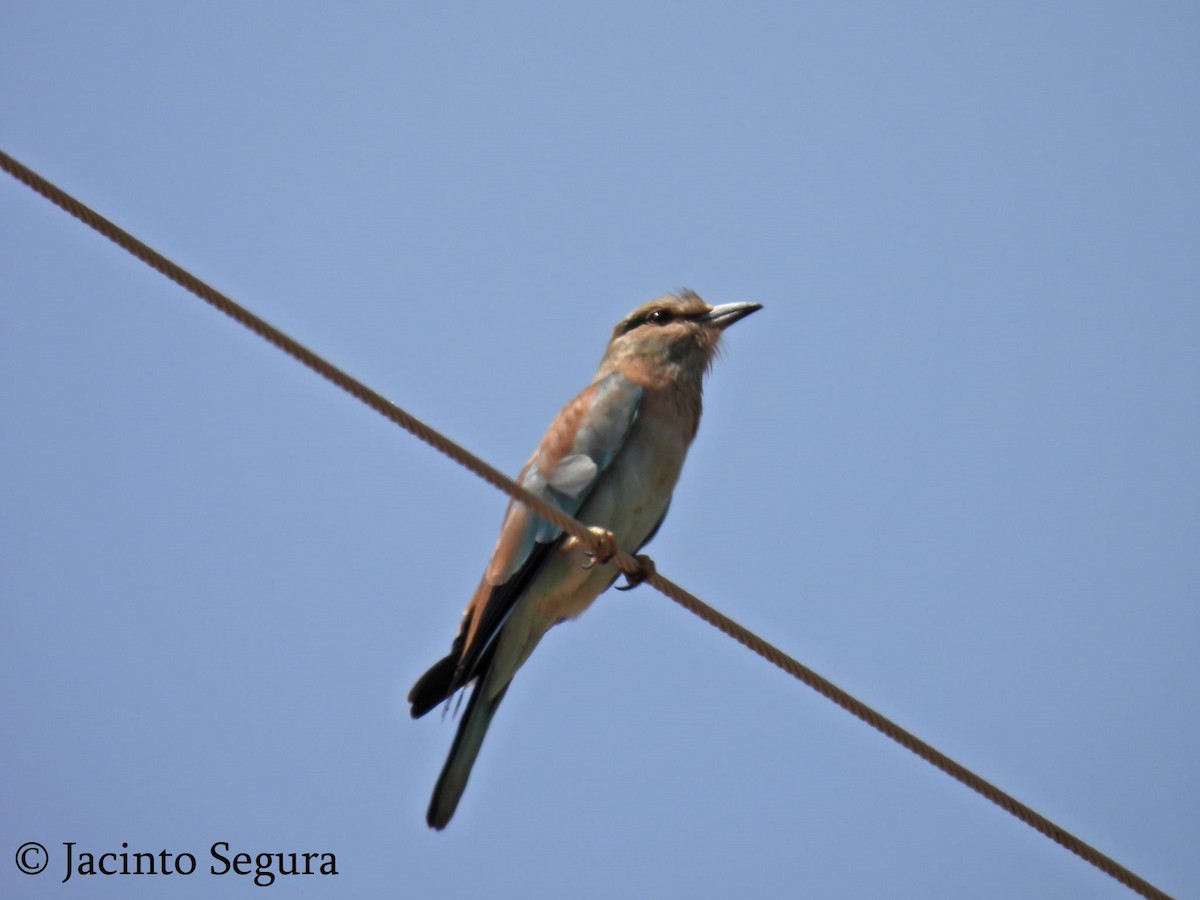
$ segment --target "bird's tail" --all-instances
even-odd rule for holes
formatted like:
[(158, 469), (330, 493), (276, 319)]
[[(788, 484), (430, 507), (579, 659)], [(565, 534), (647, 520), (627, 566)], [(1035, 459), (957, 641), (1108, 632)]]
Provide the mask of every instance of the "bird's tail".
[(411, 716), (415, 719), (422, 717), (439, 704), (450, 698), (460, 685), (458, 668), (460, 653), (453, 652), (441, 659), (419, 678), (408, 694), (408, 700), (411, 705)]
[(496, 711), (507, 690), (507, 684), (494, 698), (488, 699), (485, 692), (486, 677), (480, 677), (476, 683), (464, 714), (461, 720), (448, 757), (434, 789), (427, 814), (427, 823), (433, 828), (440, 830), (444, 828), (453, 816), (467, 783), (472, 768), (481, 747), (485, 734)]

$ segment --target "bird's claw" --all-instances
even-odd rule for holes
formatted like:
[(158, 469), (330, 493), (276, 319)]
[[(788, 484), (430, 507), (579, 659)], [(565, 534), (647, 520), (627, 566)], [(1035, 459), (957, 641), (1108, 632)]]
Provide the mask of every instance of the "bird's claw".
[[(617, 552), (618, 549), (615, 536), (611, 531), (598, 527), (593, 526), (588, 529), (596, 539), (597, 546), (595, 550), (585, 549), (588, 561), (582, 565), (582, 569), (589, 570), (598, 565), (607, 564)], [(564, 549), (570, 550), (583, 546), (584, 542), (573, 536), (567, 541)]]
[(616, 586), (616, 590), (623, 591), (631, 590), (653, 576), (656, 571), (655, 562), (647, 555), (639, 554), (634, 557), (638, 564), (638, 570), (636, 574), (624, 572), (625, 584)]

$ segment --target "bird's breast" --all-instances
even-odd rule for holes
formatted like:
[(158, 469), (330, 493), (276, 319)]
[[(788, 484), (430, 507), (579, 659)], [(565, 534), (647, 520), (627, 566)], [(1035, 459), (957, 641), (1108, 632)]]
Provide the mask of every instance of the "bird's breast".
[(691, 437), (669, 405), (653, 402), (658, 398), (648, 397), (632, 426), (623, 446), (601, 478), (580, 512), (580, 518), (587, 524), (607, 528), (617, 536), (621, 549), (633, 553), (641, 546), (664, 514), (681, 471)]
[[(674, 413), (677, 405), (657, 403), (652, 399), (643, 403), (621, 448), (601, 476), (576, 517), (586, 525), (612, 530), (622, 551), (636, 553), (664, 516), (684, 461), (693, 430)], [(504, 671), (516, 671), (543, 634), (555, 622), (579, 616), (611, 582), (616, 572), (612, 565), (592, 566), (584, 549), (577, 546), (553, 555), (524, 594), (502, 636), (496, 664)]]

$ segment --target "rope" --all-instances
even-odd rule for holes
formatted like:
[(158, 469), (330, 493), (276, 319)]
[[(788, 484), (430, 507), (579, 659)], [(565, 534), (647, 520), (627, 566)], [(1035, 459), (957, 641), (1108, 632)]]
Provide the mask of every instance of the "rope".
[(133, 255), (362, 402), (566, 532), (601, 557), (609, 556), (632, 584), (644, 582), (907, 749), (1142, 896), (1170, 900), (1166, 893), (944, 754), (657, 572), (648, 557), (636, 558), (616, 548), (609, 537), (599, 534), (528, 491), (504, 474), (170, 260), (0, 150), (0, 168)]

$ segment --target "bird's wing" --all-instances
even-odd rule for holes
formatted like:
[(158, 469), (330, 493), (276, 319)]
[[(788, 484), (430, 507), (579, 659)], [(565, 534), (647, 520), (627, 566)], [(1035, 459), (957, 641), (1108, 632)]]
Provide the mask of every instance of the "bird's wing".
[[(588, 386), (559, 412), (538, 448), (522, 471), (519, 481), (529, 491), (573, 516), (586, 500), (601, 475), (619, 451), (637, 414), (644, 389), (620, 373), (612, 373)], [(471, 679), (508, 614), (562, 537), (562, 531), (515, 501), (509, 505), (494, 552), (479, 589), (465, 612), (459, 637), (462, 641), (455, 680), (457, 688)]]

